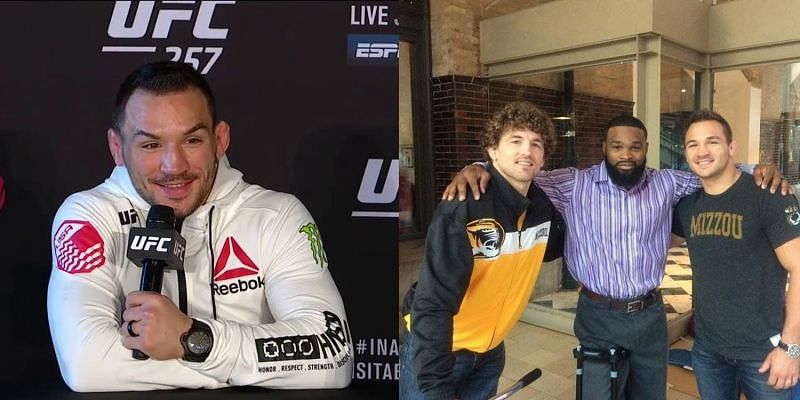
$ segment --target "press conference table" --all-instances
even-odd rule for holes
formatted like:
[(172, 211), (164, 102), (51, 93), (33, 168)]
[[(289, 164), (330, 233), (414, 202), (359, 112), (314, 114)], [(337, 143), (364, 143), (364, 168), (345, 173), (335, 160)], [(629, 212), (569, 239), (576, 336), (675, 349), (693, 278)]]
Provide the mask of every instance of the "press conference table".
[(94, 400), (159, 400), (163, 399), (174, 400), (184, 399), (189, 400), (235, 400), (244, 399), (297, 400), (316, 399), (349, 400), (370, 399), (391, 400), (399, 397), (397, 384), (352, 384), (349, 388), (333, 390), (271, 390), (252, 387), (241, 387), (211, 390), (178, 390), (135, 392), (91, 393), (75, 393), (70, 390), (61, 382), (54, 382), (45, 384), (12, 386), (9, 393), (7, 386), (3, 388), (0, 398), (7, 399), (43, 399), (51, 400), (55, 399)]

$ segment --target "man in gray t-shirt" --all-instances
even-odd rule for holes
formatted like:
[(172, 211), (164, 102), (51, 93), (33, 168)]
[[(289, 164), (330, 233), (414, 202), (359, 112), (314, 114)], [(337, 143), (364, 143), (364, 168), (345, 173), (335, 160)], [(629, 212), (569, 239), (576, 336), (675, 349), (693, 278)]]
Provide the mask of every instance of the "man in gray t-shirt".
[[(691, 168), (701, 179), (703, 190), (682, 199), (675, 209), (673, 233), (686, 238), (693, 268), (693, 292), (695, 299), (696, 336), (692, 362), (702, 399), (737, 399), (740, 386), (749, 399), (789, 399), (791, 395), (788, 389), (796, 384), (800, 373), (800, 211), (796, 197), (769, 193), (758, 188), (749, 175), (736, 169), (732, 159), (736, 145), (732, 138), (730, 126), (719, 114), (704, 109), (690, 118), (685, 138), (686, 158)], [(787, 272), (792, 273), (786, 294)]]

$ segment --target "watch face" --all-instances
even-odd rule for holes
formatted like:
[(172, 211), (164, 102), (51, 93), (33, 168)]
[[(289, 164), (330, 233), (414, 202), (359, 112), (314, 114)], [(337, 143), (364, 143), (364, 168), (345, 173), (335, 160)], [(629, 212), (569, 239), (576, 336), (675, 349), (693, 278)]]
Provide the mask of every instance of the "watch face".
[(196, 354), (202, 354), (206, 353), (209, 349), (211, 345), (211, 338), (205, 331), (195, 330), (189, 334), (186, 340), (188, 349), (191, 353)]
[(789, 344), (788, 347), (787, 352), (790, 357), (794, 359), (800, 358), (800, 345), (796, 344)]

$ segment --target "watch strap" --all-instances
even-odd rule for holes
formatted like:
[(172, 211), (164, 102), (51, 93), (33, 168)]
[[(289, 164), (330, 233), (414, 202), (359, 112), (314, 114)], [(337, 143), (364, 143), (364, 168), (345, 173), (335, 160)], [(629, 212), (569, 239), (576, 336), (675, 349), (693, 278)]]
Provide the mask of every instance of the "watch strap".
[(788, 344), (782, 341), (778, 341), (778, 347), (785, 351), (790, 358), (795, 359), (800, 359), (800, 344)]

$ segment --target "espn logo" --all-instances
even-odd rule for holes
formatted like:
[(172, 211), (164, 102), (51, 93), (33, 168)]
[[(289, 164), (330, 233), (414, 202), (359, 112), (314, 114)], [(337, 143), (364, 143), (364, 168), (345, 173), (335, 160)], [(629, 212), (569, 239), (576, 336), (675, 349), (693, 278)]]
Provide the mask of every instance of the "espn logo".
[(397, 66), (399, 55), (399, 35), (364, 35), (350, 34), (348, 37), (348, 64), (358, 66)]
[(393, 43), (373, 43), (366, 42), (362, 43), (357, 43), (356, 58), (389, 58), (393, 56), (397, 59), (399, 49), (397, 44)]

